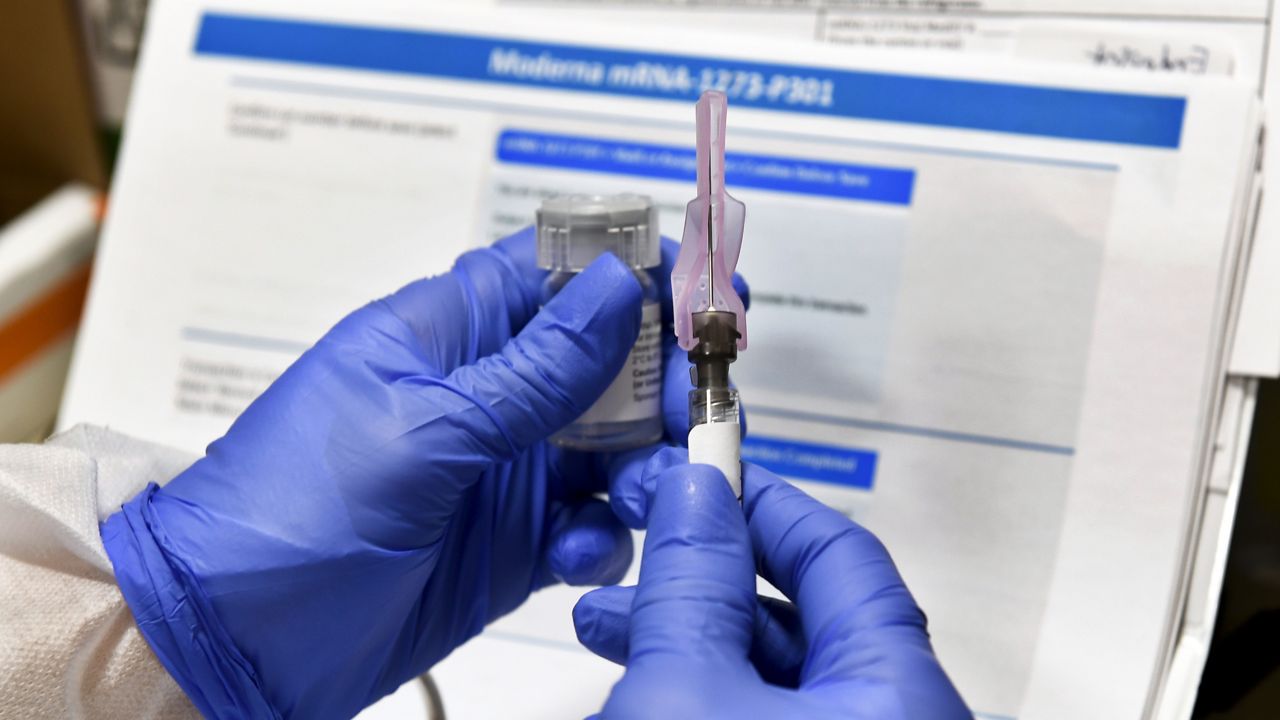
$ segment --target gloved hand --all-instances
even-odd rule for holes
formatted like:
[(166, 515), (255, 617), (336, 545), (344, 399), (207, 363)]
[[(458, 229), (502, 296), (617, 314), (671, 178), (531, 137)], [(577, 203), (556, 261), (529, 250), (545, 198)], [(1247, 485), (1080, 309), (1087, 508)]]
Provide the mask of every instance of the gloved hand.
[[(464, 254), (448, 274), (417, 282), (346, 317), (278, 379), (193, 466), (162, 488), (151, 486), (105, 522), (101, 533), (121, 588), (139, 626), (160, 659), (207, 717), (348, 717), (438, 661), (493, 620), (517, 607), (532, 591), (558, 579), (576, 584), (614, 583), (624, 575), (632, 555), (631, 536), (595, 494), (606, 489), (609, 472), (634, 474), (651, 450), (610, 457), (563, 451), (543, 441), (590, 406), (621, 368), (639, 330), (642, 290), (627, 267), (611, 256), (602, 257), (542, 308), (533, 234), (528, 230), (488, 248)], [(681, 353), (669, 352), (668, 424), (681, 439), (687, 427), (687, 362)], [(668, 276), (676, 244), (666, 241), (662, 277)], [(660, 288), (669, 327), (669, 288)]]
[[(638, 477), (641, 486), (633, 496), (647, 499), (630, 510), (648, 526), (637, 588), (605, 587), (584, 595), (573, 613), (579, 637), (594, 652), (628, 667), (604, 707), (601, 718), (865, 718), (869, 720), (973, 718), (932, 652), (923, 615), (900, 578), (886, 550), (871, 533), (760, 467), (744, 463), (743, 504), (740, 508), (721, 473), (709, 465), (688, 465), (685, 451), (672, 449), (657, 453)], [(756, 597), (756, 568), (795, 604)]]

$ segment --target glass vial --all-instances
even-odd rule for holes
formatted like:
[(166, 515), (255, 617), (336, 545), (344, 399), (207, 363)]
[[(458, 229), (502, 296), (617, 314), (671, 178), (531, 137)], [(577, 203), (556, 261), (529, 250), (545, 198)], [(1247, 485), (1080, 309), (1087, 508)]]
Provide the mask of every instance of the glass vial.
[(653, 270), (659, 266), (661, 248), (656, 209), (648, 196), (621, 194), (608, 196), (582, 195), (559, 196), (544, 201), (537, 213), (537, 245), (539, 266), (550, 271), (542, 286), (542, 303), (546, 303), (580, 272), (606, 251), (614, 254), (632, 269), (644, 292), (641, 329), (636, 342), (620, 372), (596, 403), (574, 422), (551, 437), (553, 444), (581, 450), (608, 451), (638, 447), (658, 441), (663, 433), (661, 408), (662, 368), (661, 311)]

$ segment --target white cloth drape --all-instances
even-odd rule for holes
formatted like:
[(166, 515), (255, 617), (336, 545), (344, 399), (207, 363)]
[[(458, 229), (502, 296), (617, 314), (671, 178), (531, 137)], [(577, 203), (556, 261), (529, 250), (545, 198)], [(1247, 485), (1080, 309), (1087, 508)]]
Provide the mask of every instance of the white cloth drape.
[(101, 428), (79, 426), (40, 445), (0, 445), (0, 718), (194, 718), (200, 715), (149, 649), (118, 589), (99, 534), (99, 523), (150, 482), (164, 483), (187, 467), (195, 459), (174, 450), (149, 444)]

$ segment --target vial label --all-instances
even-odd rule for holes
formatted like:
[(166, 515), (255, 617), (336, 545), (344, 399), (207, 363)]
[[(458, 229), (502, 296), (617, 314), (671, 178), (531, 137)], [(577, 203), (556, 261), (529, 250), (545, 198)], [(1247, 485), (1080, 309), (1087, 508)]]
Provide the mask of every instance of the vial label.
[(659, 303), (644, 303), (642, 310), (642, 320), (639, 335), (621, 371), (604, 393), (576, 422), (581, 423), (611, 423), (641, 420), (661, 415), (662, 368), (661, 309)]

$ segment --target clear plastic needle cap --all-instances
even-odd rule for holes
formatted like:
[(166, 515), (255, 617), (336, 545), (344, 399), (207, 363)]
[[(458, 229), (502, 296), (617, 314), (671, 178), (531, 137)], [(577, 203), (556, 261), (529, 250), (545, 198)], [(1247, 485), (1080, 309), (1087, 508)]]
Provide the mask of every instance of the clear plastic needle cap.
[(727, 98), (723, 92), (706, 91), (696, 104), (696, 130), (697, 196), (687, 204), (685, 226), (680, 249), (672, 274), (674, 325), (680, 347), (691, 351), (698, 341), (693, 334), (693, 314), (710, 310), (736, 313), (738, 335), (737, 346), (740, 351), (747, 348), (746, 316), (741, 298), (736, 293), (731, 280), (739, 259), (745, 218), (745, 205), (725, 192), (724, 173)]

